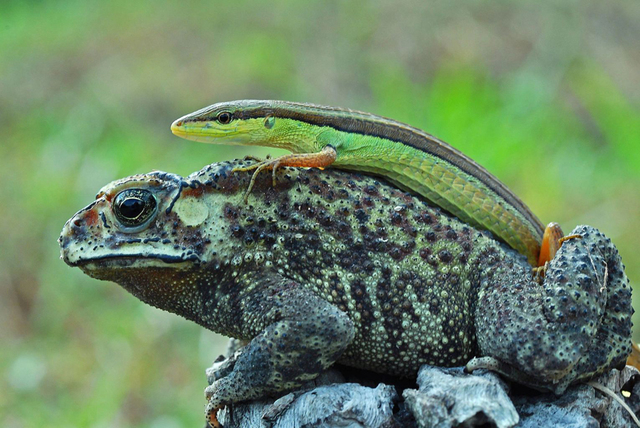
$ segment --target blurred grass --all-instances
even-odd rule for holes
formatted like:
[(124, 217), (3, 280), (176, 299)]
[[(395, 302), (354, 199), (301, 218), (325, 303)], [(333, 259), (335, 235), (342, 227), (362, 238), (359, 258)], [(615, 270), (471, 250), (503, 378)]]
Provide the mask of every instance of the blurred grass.
[(621, 251), (633, 286), (640, 280), (640, 256), (634, 247), (640, 237), (640, 55), (636, 44), (640, 34), (640, 3), (633, 1), (587, 2), (446, 2), (338, 1), (211, 2), (4, 1), (0, 21), (0, 122), (3, 132), (0, 147), (0, 325), (0, 425), (7, 427), (56, 426), (201, 426), (205, 367), (224, 349), (224, 339), (174, 316), (143, 305), (115, 285), (91, 280), (58, 260), (57, 236), (64, 222), (108, 181), (155, 168), (186, 175), (207, 163), (247, 154), (264, 155), (272, 150), (199, 145), (173, 137), (167, 127), (176, 117), (217, 101), (246, 98), (276, 98), (349, 107), (388, 116), (422, 128), (463, 150), (506, 182), (544, 221), (559, 221), (567, 232), (580, 223), (592, 224), (609, 235)]

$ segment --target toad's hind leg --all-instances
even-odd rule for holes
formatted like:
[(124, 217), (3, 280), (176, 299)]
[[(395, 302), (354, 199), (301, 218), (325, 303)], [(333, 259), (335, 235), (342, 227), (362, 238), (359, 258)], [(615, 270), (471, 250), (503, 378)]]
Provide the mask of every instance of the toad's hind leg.
[(483, 271), (483, 286), (479, 293), (476, 316), (477, 339), (481, 355), (489, 358), (474, 361), (467, 365), (467, 369), (487, 368), (497, 371), (518, 382), (560, 394), (572, 383), (586, 380), (609, 369), (623, 366), (631, 348), (631, 290), (617, 249), (600, 231), (588, 226), (577, 226), (571, 234), (581, 237), (565, 241), (554, 258), (549, 263), (544, 282), (540, 284), (521, 270), (527, 270), (526, 266), (515, 265), (508, 260)]

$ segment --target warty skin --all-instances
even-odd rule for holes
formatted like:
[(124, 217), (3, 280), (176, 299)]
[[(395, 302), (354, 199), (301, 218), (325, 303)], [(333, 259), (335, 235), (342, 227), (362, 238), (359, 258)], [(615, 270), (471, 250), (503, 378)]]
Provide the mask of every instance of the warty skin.
[[(422, 200), (372, 177), (335, 170), (281, 169), (275, 188), (269, 173), (261, 174), (246, 204), (242, 199), (251, 174), (230, 171), (249, 162), (238, 161), (213, 164), (185, 178), (160, 171), (133, 176), (105, 185), (94, 202), (74, 215), (65, 225), (60, 238), (61, 258), (94, 278), (116, 282), (144, 302), (182, 316), (218, 333), (250, 342), (220, 369), (207, 391), (210, 414), (222, 406), (287, 391), (316, 376), (334, 362), (403, 377), (415, 376), (420, 365), (461, 366), (475, 356), (491, 357), (500, 372), (518, 382), (561, 394), (569, 384), (583, 381), (613, 367), (622, 367), (630, 350), (631, 292), (620, 256), (608, 238), (590, 226), (578, 226), (572, 233), (582, 237), (566, 241), (548, 267), (543, 283), (535, 277), (524, 256)], [(123, 225), (122, 218), (135, 204), (127, 199), (128, 194), (146, 202), (144, 213)]]

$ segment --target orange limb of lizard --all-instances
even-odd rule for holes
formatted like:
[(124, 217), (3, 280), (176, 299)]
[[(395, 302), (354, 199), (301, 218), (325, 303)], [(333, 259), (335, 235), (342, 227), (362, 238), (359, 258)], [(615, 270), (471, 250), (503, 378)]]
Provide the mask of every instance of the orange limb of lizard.
[(572, 235), (564, 236), (563, 232), (559, 224), (551, 221), (546, 227), (544, 233), (539, 256), (538, 265), (534, 270), (543, 276), (547, 265), (555, 256), (555, 255), (560, 248), (563, 242), (572, 239), (581, 238), (581, 235)]
[(309, 167), (324, 168), (332, 164), (335, 160), (337, 156), (336, 149), (327, 144), (320, 152), (314, 153), (294, 154), (284, 155), (278, 158), (265, 160), (247, 167), (239, 168), (235, 168), (232, 172), (256, 170), (252, 176), (247, 190), (244, 197), (245, 203), (255, 183), (257, 175), (263, 170), (272, 169), (272, 174), (273, 186), (276, 186), (276, 172), (278, 168), (287, 166), (292, 167)]
[(638, 369), (640, 369), (640, 348), (637, 343), (633, 342), (632, 343), (632, 349), (631, 353), (628, 358), (626, 364), (634, 367)]
[(543, 267), (548, 262), (552, 260), (561, 245), (560, 240), (563, 238), (564, 234), (559, 224), (551, 221), (546, 227), (543, 236), (538, 262), (538, 267)]
[(225, 406), (220, 406), (222, 407), (216, 407), (218, 408), (208, 410), (207, 413), (206, 417), (208, 424), (209, 427), (214, 428), (222, 428), (222, 426), (218, 420), (217, 418), (217, 414), (218, 410), (220, 410)]

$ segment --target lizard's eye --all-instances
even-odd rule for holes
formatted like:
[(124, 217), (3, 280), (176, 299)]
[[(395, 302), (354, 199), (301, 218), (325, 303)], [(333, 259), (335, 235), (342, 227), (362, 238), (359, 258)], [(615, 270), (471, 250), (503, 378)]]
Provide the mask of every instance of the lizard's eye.
[(132, 189), (124, 190), (117, 194), (112, 205), (114, 214), (118, 221), (124, 226), (129, 228), (143, 225), (154, 216), (157, 211), (157, 203), (155, 198), (150, 191), (143, 189)]
[(222, 112), (218, 114), (216, 118), (217, 122), (224, 125), (230, 123), (232, 119), (232, 117), (231, 113), (227, 112)]

